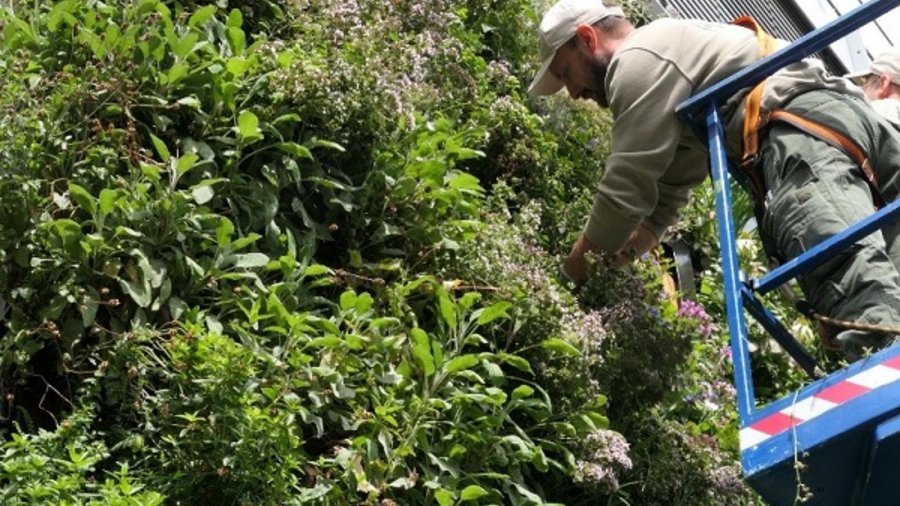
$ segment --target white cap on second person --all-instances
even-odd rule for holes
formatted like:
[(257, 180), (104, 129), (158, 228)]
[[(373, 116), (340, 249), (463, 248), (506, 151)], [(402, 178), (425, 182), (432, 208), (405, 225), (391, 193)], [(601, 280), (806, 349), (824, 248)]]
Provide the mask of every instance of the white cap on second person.
[(529, 92), (533, 95), (548, 95), (558, 92), (564, 84), (549, 72), (549, 68), (559, 48), (575, 36), (577, 27), (582, 24), (591, 25), (609, 16), (625, 17), (623, 10), (616, 6), (606, 7), (601, 0), (560, 0), (547, 11), (542, 20), (539, 29), (540, 56), (542, 64), (536, 76), (529, 87)]
[(846, 77), (855, 81), (859, 81), (868, 76), (873, 74), (886, 76), (895, 84), (900, 85), (900, 48), (892, 48), (879, 54), (873, 60), (868, 70), (847, 75)]

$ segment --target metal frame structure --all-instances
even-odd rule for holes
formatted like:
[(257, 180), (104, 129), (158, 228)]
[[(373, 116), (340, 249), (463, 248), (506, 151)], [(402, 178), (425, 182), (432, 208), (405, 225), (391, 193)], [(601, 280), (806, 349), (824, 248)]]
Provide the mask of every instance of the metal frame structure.
[(752, 381), (744, 308), (749, 312), (810, 375), (814, 375), (815, 361), (760, 301), (759, 296), (790, 280), (900, 216), (900, 201), (896, 201), (757, 280), (743, 281), (738, 260), (723, 124), (718, 108), (733, 94), (757, 83), (778, 70), (816, 52), (900, 5), (900, 0), (872, 0), (836, 20), (804, 36), (787, 47), (742, 70), (682, 103), (676, 112), (708, 144), (722, 254), (722, 268), (739, 416), (742, 463), (746, 480), (772, 505), (792, 505), (809, 493), (806, 505), (900, 505), (900, 495), (893, 492), (900, 468), (900, 346), (891, 347), (815, 382), (799, 391), (761, 408), (757, 408)]

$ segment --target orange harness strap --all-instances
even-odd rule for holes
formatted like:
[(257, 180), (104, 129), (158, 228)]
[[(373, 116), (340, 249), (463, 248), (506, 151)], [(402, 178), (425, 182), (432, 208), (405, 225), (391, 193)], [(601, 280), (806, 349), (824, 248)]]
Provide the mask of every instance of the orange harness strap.
[[(765, 81), (760, 81), (747, 95), (745, 99), (743, 125), (743, 153), (741, 163), (739, 167), (749, 188), (751, 195), (758, 205), (759, 209), (763, 209), (766, 190), (763, 174), (756, 165), (759, 148), (759, 137), (762, 95), (763, 95)], [(770, 55), (775, 49), (775, 39), (765, 32), (751, 16), (742, 16), (733, 20), (732, 24), (748, 28), (756, 34), (760, 50), (760, 59)]]
[[(772, 121), (782, 121), (808, 134), (842, 150), (858, 164), (872, 190), (874, 204), (878, 209), (884, 206), (876, 176), (863, 149), (855, 142), (840, 132), (830, 127), (782, 109), (777, 109), (763, 113), (761, 109), (761, 104), (765, 81), (761, 81), (746, 96), (743, 124), (743, 153), (740, 169), (749, 187), (751, 195), (760, 209), (764, 209), (766, 189), (764, 177), (757, 164), (760, 130)], [(753, 30), (757, 37), (760, 49), (760, 56), (764, 58), (774, 52), (776, 43), (774, 38), (765, 32), (751, 16), (741, 16), (732, 21), (733, 24)]]

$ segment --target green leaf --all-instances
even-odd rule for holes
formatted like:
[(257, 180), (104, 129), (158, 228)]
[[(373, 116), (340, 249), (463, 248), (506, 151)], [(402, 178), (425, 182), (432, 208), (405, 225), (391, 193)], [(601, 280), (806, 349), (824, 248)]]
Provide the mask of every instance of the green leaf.
[(96, 206), (97, 208), (96, 199), (84, 188), (77, 184), (70, 182), (68, 188), (70, 195), (78, 204), (92, 215), (96, 213)]
[(435, 498), (440, 506), (450, 506), (454, 503), (456, 498), (454, 494), (448, 490), (443, 488), (439, 488), (435, 493)]
[(314, 158), (310, 150), (306, 147), (296, 143), (292, 142), (277, 143), (275, 147), (280, 150), (299, 158), (312, 159)]
[(468, 354), (466, 355), (462, 355), (454, 358), (445, 364), (445, 368), (447, 373), (451, 374), (461, 370), (468, 369), (478, 364), (479, 358), (475, 355)]
[(268, 256), (262, 253), (248, 253), (246, 254), (238, 254), (233, 257), (235, 257), (234, 266), (238, 268), (256, 268), (265, 266), (270, 260)]
[(326, 274), (331, 274), (333, 271), (325, 265), (317, 264), (312, 264), (307, 267), (304, 272), (304, 276), (320, 276)]
[(180, 178), (181, 177), (195, 166), (196, 162), (199, 160), (199, 156), (193, 153), (189, 153), (179, 157), (175, 165), (175, 169), (176, 177)]
[[(237, 27), (231, 27), (226, 30), (226, 35), (232, 49), (232, 53), (236, 56), (242, 55), (246, 48), (246, 37), (244, 31)], [(233, 12), (240, 12), (235, 9)]]
[(181, 62), (173, 64), (165, 76), (163, 84), (174, 85), (188, 75), (190, 68), (188, 64)]
[(100, 213), (103, 215), (108, 215), (114, 208), (119, 198), (119, 191), (107, 188), (100, 191), (99, 202)]
[(234, 27), (238, 28), (242, 26), (243, 22), (243, 17), (241, 11), (236, 8), (231, 10), (228, 17), (226, 22), (226, 26), (230, 27)]
[(192, 197), (197, 204), (201, 205), (206, 203), (210, 201), (214, 196), (214, 191), (211, 186), (205, 185), (198, 185), (191, 188), (191, 193)]
[(511, 303), (504, 301), (494, 304), (484, 309), (477, 312), (478, 316), (477, 323), (480, 325), (484, 325), (500, 318), (509, 318), (507, 311), (512, 305)]
[(414, 356), (418, 361), (422, 367), (426, 377), (431, 376), (435, 371), (435, 367), (434, 360), (431, 354), (429, 343), (430, 339), (425, 331), (420, 328), (413, 328), (410, 333), (412, 344), (412, 351)]
[(160, 157), (164, 161), (168, 161), (170, 157), (170, 153), (164, 142), (158, 137), (151, 133), (150, 136), (155, 149)]
[(208, 5), (197, 10), (192, 14), (188, 21), (188, 25), (192, 27), (198, 27), (206, 23), (213, 15), (215, 13), (216, 7), (215, 5)]
[(462, 190), (467, 190), (478, 193), (484, 192), (477, 177), (465, 172), (460, 171), (452, 175), (449, 179), (448, 183), (450, 187)]
[(357, 295), (352, 291), (349, 290), (342, 293), (339, 298), (341, 310), (346, 311), (356, 306), (357, 300)]
[(345, 148), (341, 145), (335, 142), (324, 140), (314, 139), (306, 143), (311, 147), (323, 147), (336, 150), (340, 152), (345, 152)]
[(149, 282), (145, 280), (143, 282), (133, 283), (123, 279), (119, 279), (120, 286), (132, 299), (139, 307), (145, 308), (149, 306), (152, 300), (152, 295)]
[(372, 296), (368, 293), (363, 293), (358, 296), (355, 306), (355, 312), (359, 315), (366, 313), (374, 304), (374, 300)]
[(488, 493), (483, 487), (476, 485), (469, 485), (463, 489), (460, 495), (460, 500), (463, 502), (475, 500), (488, 495)]
[(184, 97), (178, 100), (177, 103), (195, 110), (200, 110), (202, 105), (199, 99), (196, 96), (192, 95), (190, 96)]
[(251, 67), (252, 61), (246, 58), (238, 57), (234, 57), (229, 59), (226, 63), (226, 69), (235, 76), (239, 76), (245, 72)]
[(514, 367), (522, 371), (533, 373), (532, 369), (529, 362), (525, 359), (516, 355), (505, 353), (501, 353), (496, 356), (504, 362), (509, 364)]
[(231, 238), (235, 230), (234, 225), (227, 217), (222, 216), (219, 220), (219, 223), (216, 229), (217, 244), (219, 248), (223, 248), (231, 242)]
[(238, 124), (239, 134), (242, 139), (249, 141), (257, 140), (262, 138), (262, 134), (259, 128), (259, 121), (257, 117), (253, 112), (246, 110), (240, 112), (238, 120)]
[(453, 303), (445, 293), (439, 293), (438, 298), (440, 314), (450, 328), (455, 328), (457, 324), (457, 315), (455, 307)]
[(560, 338), (553, 338), (541, 342), (540, 346), (545, 349), (571, 356), (581, 356), (581, 351), (577, 349), (574, 345)]
[(515, 389), (512, 393), (512, 398), (515, 400), (531, 397), (534, 393), (534, 389), (527, 385), (521, 385)]

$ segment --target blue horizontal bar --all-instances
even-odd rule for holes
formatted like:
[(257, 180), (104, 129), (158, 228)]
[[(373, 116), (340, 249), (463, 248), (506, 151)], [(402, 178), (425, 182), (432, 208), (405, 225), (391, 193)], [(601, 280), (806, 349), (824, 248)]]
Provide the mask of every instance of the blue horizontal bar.
[(831, 43), (851, 33), (876, 18), (900, 5), (900, 0), (872, 0), (822, 27), (799, 38), (789, 46), (739, 71), (709, 88), (693, 96), (678, 106), (676, 111), (684, 121), (694, 122), (693, 116), (705, 113), (709, 103), (721, 104), (740, 90), (756, 84), (783, 67), (800, 60), (826, 47)]
[(759, 280), (754, 280), (750, 283), (754, 291), (761, 294), (765, 294), (801, 274), (808, 272), (841, 251), (861, 239), (895, 220), (900, 210), (900, 200), (897, 200), (861, 220), (839, 233), (823, 241), (802, 254), (777, 268)]

